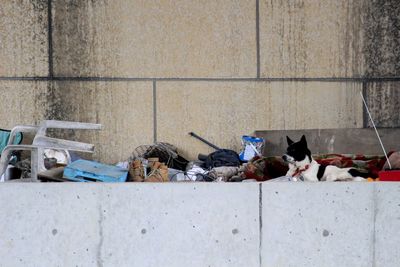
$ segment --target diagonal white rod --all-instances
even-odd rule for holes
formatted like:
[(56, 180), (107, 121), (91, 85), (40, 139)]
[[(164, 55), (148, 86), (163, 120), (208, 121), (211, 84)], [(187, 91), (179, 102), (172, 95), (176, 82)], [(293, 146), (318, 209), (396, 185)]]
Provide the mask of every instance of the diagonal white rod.
[(364, 97), (362, 93), (362, 91), (360, 91), (360, 94), (362, 99), (367, 112), (374, 128), (379, 141), (382, 149), (386, 158), (388, 164), (390, 169), (392, 169), (392, 167), (391, 165), (385, 149), (382, 142), (376, 127), (371, 115), (371, 114), (367, 105)]

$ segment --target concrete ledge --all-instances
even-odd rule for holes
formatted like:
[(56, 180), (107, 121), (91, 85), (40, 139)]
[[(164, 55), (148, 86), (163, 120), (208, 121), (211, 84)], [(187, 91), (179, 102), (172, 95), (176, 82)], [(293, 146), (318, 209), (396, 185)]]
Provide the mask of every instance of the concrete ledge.
[[(299, 140), (303, 134), (306, 136), (309, 149), (315, 154), (324, 154), (328, 153), (347, 154), (382, 155), (383, 152), (373, 128), (343, 128), (339, 129), (314, 129), (292, 130), (273, 130), (255, 131), (255, 135), (266, 139), (266, 145), (264, 151), (264, 156), (272, 156), (283, 155), (287, 148), (286, 134), (293, 140)], [(400, 127), (396, 128), (379, 128), (378, 130), (383, 143), (387, 151), (400, 151), (400, 144), (398, 141), (400, 133)]]
[(64, 183), (60, 184), (0, 184), (1, 216), (0, 237), (0, 255), (2, 266), (165, 266), (258, 266), (259, 258), (259, 184), (235, 184), (227, 186), (223, 184), (85, 184)]
[(231, 184), (190, 183), (170, 184), (80, 184), (76, 183), (30, 184), (0, 184), (0, 199), (3, 204), (0, 208), (1, 223), (0, 256), (3, 266), (252, 266), (399, 266), (398, 256), (400, 252), (398, 230), (400, 226), (400, 183), (279, 183), (267, 182), (262, 184), (253, 183)]
[(372, 266), (374, 241), (374, 187), (368, 184), (328, 183), (307, 184), (303, 183), (294, 185), (282, 183), (271, 186), (263, 184), (263, 211), (262, 252), (264, 266)]

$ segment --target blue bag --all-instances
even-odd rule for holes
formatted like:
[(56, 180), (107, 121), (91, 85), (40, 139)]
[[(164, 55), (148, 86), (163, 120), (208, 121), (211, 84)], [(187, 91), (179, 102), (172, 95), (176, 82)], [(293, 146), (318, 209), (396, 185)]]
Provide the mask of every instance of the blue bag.
[(239, 155), (241, 161), (246, 162), (250, 160), (255, 156), (257, 155), (261, 156), (264, 144), (264, 139), (262, 138), (244, 135), (242, 137), (242, 146), (243, 146), (242, 150)]

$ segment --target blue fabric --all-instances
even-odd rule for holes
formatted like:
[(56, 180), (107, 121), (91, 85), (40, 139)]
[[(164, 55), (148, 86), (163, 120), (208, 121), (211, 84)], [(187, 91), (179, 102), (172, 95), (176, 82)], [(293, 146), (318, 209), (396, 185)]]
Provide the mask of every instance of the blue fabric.
[[(10, 131), (8, 130), (4, 130), (0, 129), (0, 154), (2, 153), (4, 149), (7, 145), (10, 135)], [(22, 141), (22, 137), (23, 139), (22, 133), (17, 133), (14, 139), (13, 145), (14, 144), (20, 144)]]

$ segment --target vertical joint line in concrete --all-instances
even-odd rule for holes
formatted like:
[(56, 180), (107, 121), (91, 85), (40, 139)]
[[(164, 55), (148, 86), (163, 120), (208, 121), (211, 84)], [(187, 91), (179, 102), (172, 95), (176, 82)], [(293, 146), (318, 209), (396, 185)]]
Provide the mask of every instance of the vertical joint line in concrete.
[[(363, 107), (363, 128), (368, 128), (368, 125), (369, 117), (367, 113), (367, 111), (364, 105), (362, 105)], [(367, 104), (368, 105), (367, 87), (367, 83), (364, 79), (362, 82), (362, 93), (364, 97)], [(362, 100), (361, 101), (362, 103)]]
[(48, 70), (50, 79), (52, 79), (54, 77), (53, 68), (53, 49), (52, 30), (52, 0), (48, 0), (48, 65), (49, 69)]
[(372, 247), (372, 266), (375, 267), (376, 265), (376, 221), (378, 209), (377, 204), (377, 196), (376, 183), (373, 183), (373, 220)]
[(259, 183), (259, 261), (260, 267), (262, 266), (262, 229), (263, 225), (262, 216), (262, 183)]
[[(99, 199), (98, 202), (99, 202), (98, 206), (99, 216), (98, 222), (99, 232), (99, 242), (97, 246), (96, 258), (97, 264), (98, 267), (103, 267), (103, 263), (104, 261), (102, 255), (102, 251), (104, 243), (103, 223), (105, 218), (103, 211), (102, 205), (101, 203), (102, 199)], [(101, 196), (104, 194), (100, 193), (100, 197)]]
[(259, 20), (259, 0), (256, 0), (256, 48), (257, 66), (257, 78), (260, 78), (260, 37)]
[(156, 80), (153, 80), (153, 139), (154, 143), (157, 142), (157, 108), (156, 85)]

